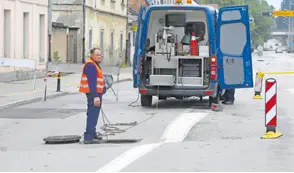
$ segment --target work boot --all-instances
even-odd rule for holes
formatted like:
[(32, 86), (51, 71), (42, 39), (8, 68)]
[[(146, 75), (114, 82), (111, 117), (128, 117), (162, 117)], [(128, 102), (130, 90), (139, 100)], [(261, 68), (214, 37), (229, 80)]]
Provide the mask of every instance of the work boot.
[(84, 140), (84, 144), (100, 144), (101, 142), (102, 141), (97, 139), (93, 139), (91, 140)]
[(227, 99), (223, 94), (220, 98), (221, 101), (225, 101)]
[(234, 101), (230, 100), (226, 100), (222, 102), (223, 104), (228, 105), (233, 105), (234, 103)]
[(104, 139), (102, 137), (102, 134), (99, 132), (98, 132), (94, 135), (94, 139), (100, 140)]

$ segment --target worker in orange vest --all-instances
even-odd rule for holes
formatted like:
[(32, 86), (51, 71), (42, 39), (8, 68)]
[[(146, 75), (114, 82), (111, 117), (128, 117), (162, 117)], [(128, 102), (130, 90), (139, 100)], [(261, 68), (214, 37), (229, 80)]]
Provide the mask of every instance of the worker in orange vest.
[(86, 130), (84, 134), (84, 144), (92, 144), (99, 143), (102, 138), (101, 134), (96, 132), (96, 127), (102, 103), (102, 97), (104, 93), (105, 95), (106, 89), (104, 85), (104, 78), (102, 70), (99, 64), (101, 61), (103, 56), (101, 50), (98, 48), (94, 48), (90, 50), (91, 56), (91, 58), (90, 58), (85, 62), (82, 73), (80, 84), (79, 92), (85, 93), (87, 98), (87, 113)]

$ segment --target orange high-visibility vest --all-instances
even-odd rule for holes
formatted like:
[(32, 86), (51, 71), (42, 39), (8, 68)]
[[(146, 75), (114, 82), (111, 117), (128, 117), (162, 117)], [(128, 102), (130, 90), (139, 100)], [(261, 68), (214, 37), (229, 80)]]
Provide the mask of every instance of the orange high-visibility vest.
[(98, 93), (102, 93), (104, 88), (104, 78), (103, 73), (101, 69), (99, 67), (92, 59), (88, 59), (84, 65), (82, 73), (82, 77), (81, 78), (79, 92), (86, 93), (90, 93), (90, 89), (88, 83), (87, 75), (84, 72), (84, 70), (87, 64), (90, 63), (94, 64), (97, 70), (97, 79), (96, 90)]

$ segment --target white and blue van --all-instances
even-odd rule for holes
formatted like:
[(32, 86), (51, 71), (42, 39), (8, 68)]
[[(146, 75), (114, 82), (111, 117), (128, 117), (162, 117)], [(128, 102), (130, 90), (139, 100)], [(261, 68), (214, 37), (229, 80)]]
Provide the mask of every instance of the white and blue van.
[[(151, 106), (153, 96), (157, 96), (161, 100), (171, 97), (179, 99), (195, 96), (200, 98), (208, 96), (210, 104), (219, 102), (222, 91), (226, 89), (249, 88), (253, 86), (252, 62), (251, 51), (250, 26), (248, 6), (234, 6), (221, 8), (218, 10), (212, 7), (192, 4), (170, 4), (166, 5), (152, 5), (147, 8), (141, 7), (138, 17), (138, 27), (136, 35), (135, 50), (133, 61), (133, 87), (138, 88), (141, 96), (141, 105), (145, 107)], [(198, 40), (199, 53), (196, 57), (189, 54), (190, 48), (189, 44), (192, 37), (193, 32)]]

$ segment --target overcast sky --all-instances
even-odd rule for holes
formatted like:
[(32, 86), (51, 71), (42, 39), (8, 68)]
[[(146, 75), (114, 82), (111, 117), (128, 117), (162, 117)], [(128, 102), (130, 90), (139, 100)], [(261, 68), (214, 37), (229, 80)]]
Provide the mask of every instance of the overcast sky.
[(276, 9), (280, 9), (280, 5), (282, 0), (267, 0), (270, 5), (273, 5)]

